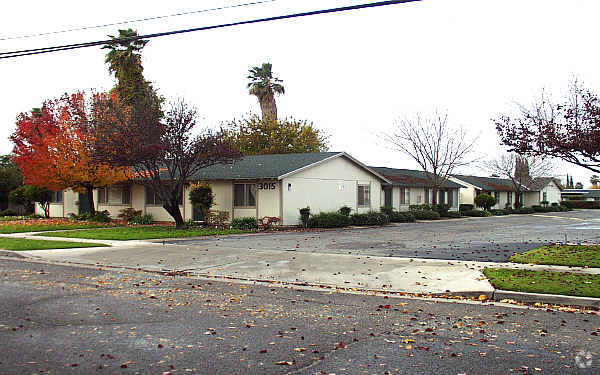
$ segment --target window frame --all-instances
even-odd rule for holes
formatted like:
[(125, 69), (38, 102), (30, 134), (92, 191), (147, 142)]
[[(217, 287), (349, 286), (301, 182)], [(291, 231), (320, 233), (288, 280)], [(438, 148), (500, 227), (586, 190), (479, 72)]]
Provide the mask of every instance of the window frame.
[[(132, 198), (131, 186), (127, 185), (111, 187), (106, 187), (98, 188), (98, 204), (108, 206), (120, 206), (118, 205), (130, 206)], [(110, 201), (110, 189), (119, 191), (121, 197), (119, 201)], [(127, 198), (125, 200), (126, 195), (125, 195), (128, 191)]]
[[(257, 192), (258, 190), (255, 183), (233, 183), (233, 208), (243, 209), (244, 208), (253, 209), (257, 207)], [(241, 203), (237, 200), (236, 193), (236, 186), (243, 186), (243, 201), (241, 205), (237, 203)], [(252, 193), (254, 202), (250, 205), (250, 193)]]
[(52, 191), (52, 195), (50, 203), (55, 204), (63, 204), (64, 202), (64, 192), (61, 190), (57, 190), (59, 191)]
[[(150, 206), (163, 207), (164, 203), (164, 202), (160, 200), (160, 198), (152, 186), (148, 185), (145, 185), (145, 206)], [(183, 198), (184, 190), (182, 186), (182, 190), (178, 198), (178, 204), (179, 206), (183, 206)], [(149, 199), (148, 199), (150, 195), (152, 195), (152, 199), (149, 203)]]
[[(371, 193), (370, 184), (358, 184), (357, 187), (357, 207), (360, 208), (370, 208), (371, 206)], [(362, 190), (362, 205), (361, 202), (361, 188)]]

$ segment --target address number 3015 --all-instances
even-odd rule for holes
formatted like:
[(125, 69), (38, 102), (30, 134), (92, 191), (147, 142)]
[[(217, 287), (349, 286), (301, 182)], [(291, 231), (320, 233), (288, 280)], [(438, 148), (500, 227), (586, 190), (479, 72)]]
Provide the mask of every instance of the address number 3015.
[(276, 188), (276, 184), (274, 183), (257, 183), (256, 186), (258, 190), (275, 190)]

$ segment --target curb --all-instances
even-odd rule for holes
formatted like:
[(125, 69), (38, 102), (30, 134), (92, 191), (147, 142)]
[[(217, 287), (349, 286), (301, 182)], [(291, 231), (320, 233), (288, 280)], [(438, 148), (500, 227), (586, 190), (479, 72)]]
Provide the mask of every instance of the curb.
[(493, 294), (493, 300), (500, 301), (505, 299), (509, 299), (527, 303), (542, 303), (554, 305), (559, 305), (576, 306), (600, 308), (600, 298), (582, 297), (561, 295), (549, 294), (530, 293), (513, 291), (497, 290)]
[(23, 259), (27, 259), (30, 258), (26, 256), (18, 253), (19, 252), (14, 251), (4, 250), (0, 250), (0, 256), (11, 257)]

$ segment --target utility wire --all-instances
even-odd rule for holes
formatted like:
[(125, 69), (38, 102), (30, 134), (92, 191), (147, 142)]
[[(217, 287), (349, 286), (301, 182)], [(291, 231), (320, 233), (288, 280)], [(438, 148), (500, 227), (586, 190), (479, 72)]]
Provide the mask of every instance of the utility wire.
[(193, 11), (176, 13), (174, 14), (150, 17), (124, 21), (90, 26), (69, 29), (49, 32), (45, 32), (33, 34), (22, 35), (0, 38), (1, 41), (30, 38), (79, 31), (83, 31), (93, 29), (126, 24), (133, 23), (155, 20), (174, 17), (194, 14), (203, 13), (249, 6), (274, 2), (279, 0), (263, 0), (261, 1), (257, 1), (218, 7)]
[(392, 0), (348, 6), (305, 12), (241, 21), (209, 26), (164, 32), (150, 34), (133, 37), (112, 39), (92, 42), (88, 42), (50, 47), (47, 47), (0, 53), (0, 59), (5, 59), (67, 50), (111, 44), (128, 41), (138, 40), (198, 31), (203, 31), (228, 27), (267, 22), (315, 15), (336, 13), (340, 12), (385, 6), (390, 5), (420, 1), (422, 0)]

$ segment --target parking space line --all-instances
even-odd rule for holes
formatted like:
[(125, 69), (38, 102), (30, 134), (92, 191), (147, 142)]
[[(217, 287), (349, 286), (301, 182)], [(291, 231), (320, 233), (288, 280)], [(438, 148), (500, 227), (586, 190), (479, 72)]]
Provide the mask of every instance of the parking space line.
[(578, 221), (585, 221), (584, 219), (568, 217), (555, 216), (547, 215), (539, 215), (533, 214), (530, 216), (540, 217), (551, 218), (562, 219), (566, 219)]

